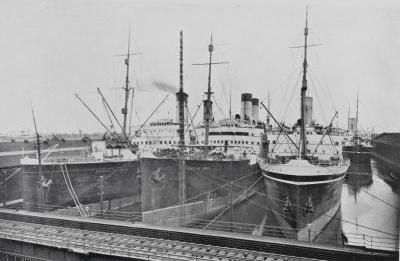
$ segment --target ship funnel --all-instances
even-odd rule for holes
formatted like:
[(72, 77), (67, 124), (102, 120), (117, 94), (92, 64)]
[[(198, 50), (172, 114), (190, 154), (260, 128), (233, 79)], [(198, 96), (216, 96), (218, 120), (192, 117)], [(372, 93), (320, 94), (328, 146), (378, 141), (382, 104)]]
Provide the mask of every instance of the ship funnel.
[(250, 93), (242, 93), (241, 98), (241, 116), (242, 120), (249, 121), (251, 121), (252, 115), (252, 94)]
[(313, 98), (308, 96), (306, 96), (304, 101), (305, 111), (305, 115), (304, 119), (305, 123), (305, 126), (310, 126), (312, 122), (313, 112)]
[(255, 121), (257, 123), (259, 119), (259, 99), (257, 98), (252, 98), (252, 117), (253, 121)]
[(349, 130), (353, 132), (357, 131), (356, 130), (356, 119), (355, 117), (351, 117), (347, 120), (349, 121), (348, 126), (349, 124)]

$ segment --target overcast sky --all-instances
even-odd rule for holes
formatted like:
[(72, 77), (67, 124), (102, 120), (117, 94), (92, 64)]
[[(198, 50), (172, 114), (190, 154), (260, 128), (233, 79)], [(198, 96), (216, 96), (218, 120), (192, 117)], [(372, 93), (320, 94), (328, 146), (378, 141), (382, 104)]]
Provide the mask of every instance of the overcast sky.
[[(224, 1), (99, 1), (0, 1), (0, 105), (1, 133), (15, 130), (32, 129), (30, 100), (35, 110), (39, 128), (43, 132), (93, 131), (103, 129), (72, 95), (76, 92), (106, 121), (105, 115), (95, 91), (99, 86), (119, 114), (122, 105), (124, 74), (123, 58), (113, 55), (126, 53), (129, 27), (132, 31), (132, 49), (143, 54), (132, 59), (131, 82), (136, 89), (134, 104), (134, 124), (141, 124), (166, 94), (155, 88), (153, 82), (158, 81), (178, 86), (179, 31), (184, 30), (184, 82), (193, 115), (207, 86), (207, 67), (191, 66), (197, 62), (206, 62), (208, 58), (207, 47), (212, 31), (215, 45), (215, 61), (229, 61), (228, 65), (217, 65), (213, 70), (214, 112), (217, 119), (228, 116), (230, 88), (232, 92), (232, 109), (235, 114), (240, 110), (240, 93), (249, 92), (263, 100), (271, 92), (271, 108), (278, 118), (293, 124), (299, 113), (300, 74), (303, 54), (301, 49), (294, 49), (289, 47), (302, 45), (306, 2), (309, 6), (310, 44), (323, 44), (309, 49), (309, 95), (314, 96), (314, 118), (325, 125), (337, 109), (339, 113), (339, 125), (347, 127), (348, 106), (355, 115), (357, 89), (360, 94), (360, 126), (378, 131), (399, 131), (400, 124), (400, 4), (393, 2), (380, 3), (357, 1), (346, 3), (311, 1), (304, 2)], [(175, 117), (175, 98), (172, 93), (153, 119)], [(265, 111), (259, 114), (265, 118)]]

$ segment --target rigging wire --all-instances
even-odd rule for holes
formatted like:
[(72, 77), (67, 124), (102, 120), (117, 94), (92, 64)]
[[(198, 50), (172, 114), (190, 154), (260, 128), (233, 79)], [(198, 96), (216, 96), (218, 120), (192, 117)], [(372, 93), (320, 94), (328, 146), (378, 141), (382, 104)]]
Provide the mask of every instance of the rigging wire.
[[(129, 116), (129, 135), (127, 136), (131, 137), (132, 133), (132, 123), (133, 107), (134, 94), (134, 90), (131, 86), (130, 90), (131, 88), (130, 96), (131, 94), (131, 100)], [(138, 82), (136, 79), (136, 85), (138, 88)], [(129, 84), (130, 86), (130, 81)]]
[(312, 84), (311, 85), (315, 93), (316, 97), (318, 101), (319, 106), (321, 110), (323, 118), (326, 124), (328, 123), (328, 122), (324, 109), (323, 109), (324, 107), (322, 106), (320, 97), (315, 87), (315, 83), (313, 79), (313, 77), (309, 77), (310, 80)]
[[(301, 65), (299, 65), (301, 59), (298, 59), (296, 56), (296, 60), (293, 55), (291, 55), (292, 61), (292, 63), (290, 71), (287, 77), (285, 77), (283, 81), (270, 91), (270, 93), (271, 95), (275, 93), (277, 90), (282, 89), (282, 86), (285, 87), (285, 93), (284, 97), (286, 96), (286, 92), (289, 85), (290, 80), (295, 74), (296, 76), (296, 72), (298, 72)], [(269, 96), (266, 96), (260, 101), (264, 102), (268, 97)]]
[[(333, 97), (331, 93), (329, 88), (324, 88), (324, 84), (318, 84), (323, 88), (319, 88), (325, 91), (325, 95), (333, 109), (334, 110), (336, 111), (336, 107), (332, 98)], [(315, 72), (310, 68), (309, 70), (311, 78), (316, 80), (314, 81), (317, 83), (321, 82)]]
[[(194, 126), (193, 121), (193, 117), (192, 117), (189, 109), (187, 105), (185, 106), (190, 120), (190, 124), (189, 124), (187, 129), (189, 130), (190, 126), (192, 126), (192, 130), (193, 129), (196, 140), (198, 139), (198, 136), (196, 132), (196, 128)], [(196, 112), (197, 114), (197, 111)]]
[(289, 109), (289, 104), (290, 106), (293, 99), (295, 92), (297, 89), (298, 84), (302, 76), (302, 71), (301, 73), (300, 71), (299, 76), (294, 86), (293, 85), (293, 90), (290, 96), (289, 102), (288, 102), (283, 114), (283, 122), (286, 122), (288, 109)]

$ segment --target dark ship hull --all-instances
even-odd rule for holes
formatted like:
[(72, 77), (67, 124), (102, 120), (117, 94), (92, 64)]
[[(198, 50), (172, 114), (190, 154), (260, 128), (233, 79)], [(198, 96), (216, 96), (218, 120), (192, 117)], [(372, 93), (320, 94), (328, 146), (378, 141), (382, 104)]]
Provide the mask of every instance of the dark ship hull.
[[(141, 185), (139, 166), (139, 160), (113, 161), (103, 162), (69, 163), (65, 165), (56, 164), (42, 164), (42, 172), (46, 183), (51, 179), (51, 184), (43, 189), (43, 196), (46, 208), (50, 209), (68, 206), (74, 206), (73, 198), (70, 191), (67, 186), (67, 172), (73, 188), (81, 204), (98, 203), (100, 196), (100, 176), (103, 176), (104, 200), (109, 200), (122, 197), (131, 196), (136, 196), (140, 201)], [(41, 192), (39, 184), (38, 164), (24, 164), (22, 167), (23, 204), (25, 209), (37, 210), (41, 200)], [(61, 165), (63, 167), (64, 175), (61, 169)]]
[[(0, 193), (0, 202), (4, 203), (4, 198), (11, 204), (16, 203), (16, 201), (22, 198), (22, 174), (20, 164), (21, 159), (26, 156), (34, 156), (36, 153), (36, 146), (34, 142), (30, 141), (5, 141), (0, 143), (0, 167), (3, 171), (0, 175), (0, 180), (1, 184), (0, 186), (2, 193)], [(57, 144), (58, 144), (57, 148), (52, 152), (51, 156), (77, 156), (81, 154), (85, 151), (89, 150), (89, 141), (85, 139), (76, 139), (72, 140), (45, 140), (41, 145), (44, 155), (49, 148)], [(4, 180), (6, 180), (5, 185), (5, 189), (4, 186)]]
[[(206, 212), (204, 208), (211, 208), (213, 207), (203, 205), (211, 201), (224, 207), (229, 199), (229, 194), (232, 190), (238, 193), (246, 188), (259, 178), (259, 172), (257, 164), (250, 164), (250, 160), (202, 160), (192, 159), (185, 161), (186, 167), (186, 191), (185, 196), (187, 205), (190, 210), (190, 215), (199, 217)], [(141, 158), (142, 182), (142, 208), (143, 212), (150, 212), (170, 208), (171, 212), (166, 214), (169, 218), (173, 218), (177, 212), (173, 209), (179, 205), (179, 163), (178, 159), (168, 158)], [(160, 222), (160, 220), (147, 220), (150, 222)], [(146, 222), (146, 215), (144, 219)]]
[[(277, 223), (285, 237), (305, 241), (313, 241), (325, 228), (340, 209), (341, 201), (341, 194), (343, 181), (347, 167), (333, 173), (325, 175), (318, 175), (317, 172), (310, 175), (293, 175), (284, 173), (280, 173), (274, 169), (261, 166), (261, 171), (265, 178), (265, 185), (267, 193), (267, 207), (269, 207), (275, 218)], [(303, 171), (299, 168), (299, 172)]]
[(347, 145), (349, 146), (343, 146), (342, 150), (344, 159), (349, 159), (351, 163), (362, 164), (369, 164), (371, 160), (372, 148), (368, 147), (352, 145)]
[(349, 167), (348, 172), (346, 177), (346, 181), (347, 183), (356, 187), (367, 187), (372, 184), (373, 180), (372, 179), (372, 174), (371, 163), (364, 164), (356, 163), (351, 163)]

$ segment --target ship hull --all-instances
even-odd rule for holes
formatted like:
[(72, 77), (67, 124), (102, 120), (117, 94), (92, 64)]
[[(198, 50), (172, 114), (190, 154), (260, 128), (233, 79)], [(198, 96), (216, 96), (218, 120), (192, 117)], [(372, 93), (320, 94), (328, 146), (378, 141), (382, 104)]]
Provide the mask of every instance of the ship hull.
[[(47, 208), (56, 208), (68, 206), (72, 206), (75, 204), (67, 185), (68, 176), (71, 181), (72, 187), (81, 204), (86, 204), (99, 202), (100, 196), (100, 176), (103, 176), (104, 200), (111, 200), (117, 198), (137, 195), (138, 199), (140, 198), (141, 188), (139, 165), (139, 160), (126, 161), (94, 162), (67, 164), (62, 165), (58, 164), (42, 164), (42, 170), (44, 179), (47, 183), (51, 179), (51, 184), (43, 189), (43, 205)], [(39, 184), (38, 165), (22, 165), (22, 185), (23, 191), (22, 193), (24, 208), (34, 210), (41, 204), (41, 190)]]
[(342, 149), (343, 157), (345, 159), (349, 159), (351, 163), (360, 164), (369, 164), (371, 160), (372, 149), (363, 147), (348, 146), (344, 146)]
[(21, 187), (22, 182), (21, 169), (18, 165), (14, 167), (9, 167), (1, 168), (0, 179), (0, 203), (3, 204), (5, 203), (10, 205), (13, 204), (18, 203), (22, 196), (22, 185)]
[[(0, 169), (4, 172), (0, 174), (0, 180), (3, 184), (0, 186), (2, 193), (0, 193), (0, 202), (4, 203), (4, 196), (9, 204), (12, 204), (22, 198), (22, 169), (20, 165), (21, 158), (28, 156), (33, 157), (36, 155), (35, 145), (33, 142), (27, 143), (20, 141), (14, 142), (0, 142)], [(79, 156), (85, 151), (89, 150), (89, 147), (87, 143), (80, 140), (67, 140), (59, 143), (58, 147), (52, 151), (51, 155), (54, 157), (60, 157)], [(57, 144), (53, 141), (51, 141), (41, 145), (43, 154), (46, 155), (49, 148)], [(5, 189), (6, 193), (4, 193), (4, 189), (3, 180), (6, 179), (6, 187)]]
[(361, 164), (351, 163), (349, 167), (347, 177), (346, 179), (348, 184), (355, 185), (353, 186), (360, 187), (366, 187), (372, 184), (372, 174), (371, 163), (363, 164)]
[[(195, 206), (196, 202), (219, 202), (223, 205), (228, 200), (230, 191), (236, 195), (257, 180), (260, 174), (257, 164), (250, 164), (249, 160), (185, 160), (186, 180), (185, 185), (186, 187), (185, 192), (186, 204)], [(178, 206), (179, 202), (179, 162), (177, 159), (165, 158), (141, 158), (142, 182), (142, 206), (143, 212), (148, 212), (171, 207)], [(204, 212), (204, 204), (198, 209), (192, 211), (190, 215), (197, 215)]]
[(275, 172), (268, 168), (261, 167), (266, 189), (267, 196), (267, 200), (266, 204), (273, 214), (284, 235), (289, 238), (306, 241), (312, 241), (319, 235), (340, 209), (342, 185), (345, 174), (343, 170), (335, 174), (322, 176), (315, 175), (305, 176), (287, 175)]

